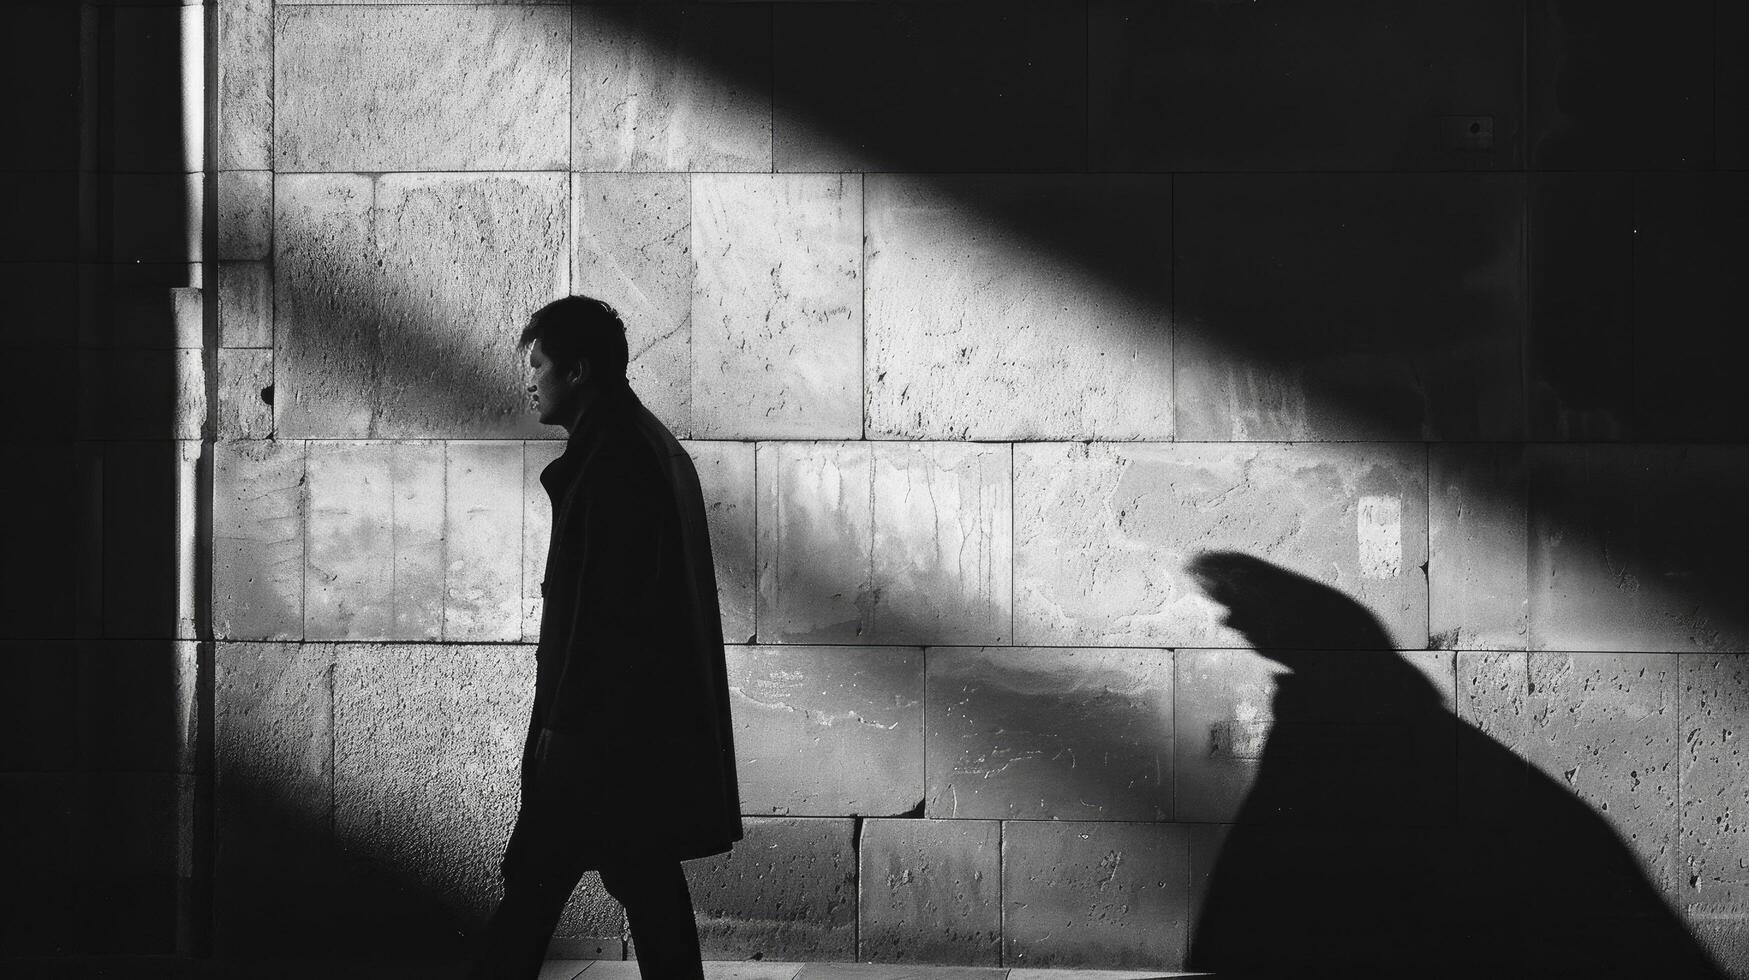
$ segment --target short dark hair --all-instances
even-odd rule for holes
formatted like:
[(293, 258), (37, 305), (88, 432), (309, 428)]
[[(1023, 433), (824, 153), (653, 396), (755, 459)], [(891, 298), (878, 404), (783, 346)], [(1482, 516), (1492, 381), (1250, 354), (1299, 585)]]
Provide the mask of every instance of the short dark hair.
[(609, 383), (624, 381), (628, 357), (628, 349), (624, 323), (616, 310), (604, 301), (584, 295), (573, 295), (549, 303), (534, 312), (520, 335), (519, 348), (526, 348), (539, 341), (544, 354), (554, 362), (569, 367), (584, 359), (590, 363), (592, 376), (598, 381)]

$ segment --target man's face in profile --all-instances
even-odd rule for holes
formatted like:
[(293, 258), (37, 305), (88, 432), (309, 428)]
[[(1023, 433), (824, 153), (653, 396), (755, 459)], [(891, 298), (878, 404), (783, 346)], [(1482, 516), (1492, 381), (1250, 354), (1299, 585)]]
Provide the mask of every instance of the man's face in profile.
[(533, 398), (533, 406), (541, 423), (553, 425), (566, 425), (568, 407), (572, 404), (581, 385), (576, 367), (567, 370), (563, 369), (546, 355), (540, 341), (536, 340), (530, 347), (529, 357), (530, 379), (528, 390)]

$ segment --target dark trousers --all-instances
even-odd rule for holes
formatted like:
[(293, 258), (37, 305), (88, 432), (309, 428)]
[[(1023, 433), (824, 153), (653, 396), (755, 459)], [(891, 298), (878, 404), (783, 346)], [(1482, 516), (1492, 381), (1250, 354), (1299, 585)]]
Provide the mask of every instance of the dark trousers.
[[(679, 863), (672, 860), (605, 865), (599, 873), (608, 892), (625, 907), (643, 980), (702, 980), (703, 970), (689, 891)], [(476, 980), (531, 980), (538, 975), (546, 948), (572, 890), (582, 874), (578, 872), (539, 876), (507, 875), (504, 895), (487, 928), (484, 952), (471, 975)]]

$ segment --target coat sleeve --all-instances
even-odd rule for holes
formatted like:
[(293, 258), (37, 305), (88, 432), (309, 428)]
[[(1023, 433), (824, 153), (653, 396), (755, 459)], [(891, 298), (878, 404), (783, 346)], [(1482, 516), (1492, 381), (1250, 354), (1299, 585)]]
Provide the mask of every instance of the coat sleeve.
[(667, 536), (672, 535), (662, 486), (648, 467), (614, 465), (605, 478), (612, 492), (586, 496), (577, 502), (583, 509), (574, 528), (581, 538), (582, 559), (574, 595), (553, 598), (576, 603), (572, 629), (564, 645), (560, 679), (543, 727), (563, 742), (586, 731), (597, 736), (643, 706), (650, 699), (656, 664), (648, 663), (649, 640), (662, 604), (657, 591)]

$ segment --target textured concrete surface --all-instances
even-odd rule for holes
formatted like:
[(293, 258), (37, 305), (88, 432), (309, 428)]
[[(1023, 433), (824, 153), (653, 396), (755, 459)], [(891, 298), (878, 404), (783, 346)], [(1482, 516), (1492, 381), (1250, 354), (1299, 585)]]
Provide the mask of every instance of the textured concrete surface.
[(394, 7), (310, 6), (276, 11), (274, 115), (275, 164), (278, 171), (505, 170), (552, 170), (566, 166), (569, 98), (569, 20), (563, 8), (533, 6), (398, 6)]
[[(1630, 8), (1606, 4), (1573, 9), (1563, 4), (1537, 4), (1526, 7), (1527, 163), (1538, 170), (1690, 170), (1712, 166), (1714, 57), (1707, 39), (1712, 36), (1711, 5), (1702, 0), (1685, 0), (1670, 5), (1654, 23), (1635, 15)], [(1641, 135), (1629, 142), (1618, 139), (1612, 124), (1623, 117), (1642, 121)]]
[(6, 547), (0, 550), (0, 634), (9, 637), (74, 637), (81, 563), (86, 558), (79, 546), (81, 534), (90, 535), (92, 522), (83, 507), (76, 451), (65, 443), (8, 443), (3, 446), (11, 465), (33, 476), (28, 480), (9, 480), (0, 485), (0, 505), (7, 513), (32, 515), (32, 520), (14, 522), (7, 532)]
[(534, 664), (528, 649), (503, 646), (389, 646), (338, 647), (334, 671), (334, 832), (341, 848), (438, 896), (461, 923), (478, 925), (491, 910), (498, 892), (498, 865), (517, 807), (517, 763), (522, 751)]
[[(96, 178), (101, 186), (106, 181), (109, 207), (98, 228), (100, 234), (108, 234), (108, 259), (119, 262), (201, 262), (204, 256), (204, 219), (206, 204), (202, 174), (119, 173)], [(30, 255), (34, 258), (54, 256)]]
[[(1749, 720), (1749, 659), (1740, 654), (1682, 656), (1680, 666), (1681, 746), (1679, 846), (1681, 863), (1677, 900), (1690, 916), (1715, 923), (1720, 930), (1741, 933), (1749, 928), (1749, 868), (1743, 860), (1749, 849), (1749, 753), (1741, 746), (1741, 734)], [(1740, 964), (1747, 962), (1740, 954), (1731, 961)]]
[(752, 643), (755, 638), (755, 601), (757, 568), (755, 557), (755, 447), (745, 443), (691, 441), (685, 444), (697, 471), (703, 492), (715, 569), (724, 640), (728, 643)]
[(1632, 175), (1626, 174), (1535, 174), (1529, 181), (1527, 232), (1530, 316), (1525, 350), (1531, 437), (1549, 440), (1614, 440), (1631, 437), (1638, 421), (1635, 409), (1633, 313), (1635, 241)]
[(686, 175), (574, 174), (572, 180), (573, 291), (605, 300), (618, 311), (626, 327), (629, 359), (627, 377), (645, 405), (678, 436), (684, 437), (692, 431), (692, 287), (693, 279), (691, 178)]
[(1190, 867), (1188, 828), (1166, 824), (1011, 821), (1003, 823), (1002, 900), (1004, 904), (1004, 962), (1012, 966), (1179, 967), (1185, 955)]
[(105, 44), (85, 56), (100, 77), (86, 76), (81, 99), (87, 111), (102, 115), (103, 140), (86, 135), (97, 167), (107, 171), (142, 173), (191, 173), (205, 170), (205, 81), (203, 44), (206, 36), (205, 13), (186, 4), (111, 4), (112, 9), (88, 18), (85, 31), (106, 34)]
[(291, 639), (303, 636), (305, 548), (305, 448), (302, 442), (215, 442), (214, 454), (212, 611), (215, 635), (229, 639)]
[(929, 779), (926, 813), (939, 818), (1009, 818), (1063, 820), (1168, 820), (1174, 815), (1173, 654), (1164, 650), (1000, 648), (932, 648), (928, 654), (930, 700), (928, 707)]
[[(1259, 170), (1406, 170), (1516, 169), (1522, 157), (1522, 7), (1508, 0), (1423, 9), (1408, 17), (1377, 4), (1275, 10), (1194, 4), (1102, 0), (1092, 5), (1088, 36), (1090, 79), (1090, 162), (1094, 169), (1196, 171)], [(1455, 117), (1487, 127), (1489, 142), (1447, 135)], [(1214, 71), (1230, 72), (1245, 64), (1245, 85), (1209, 84)]]
[(528, 410), (525, 356), (515, 349), (516, 337), (531, 311), (566, 291), (567, 179), (559, 174), (394, 174), (375, 177), (345, 174), (279, 176), (276, 185), (276, 312), (274, 332), (278, 430), (286, 435), (337, 438), (489, 437), (546, 435)]
[(1526, 451), (1529, 480), (1529, 599), (1532, 648), (1551, 650), (1718, 652), (1749, 650), (1749, 618), (1742, 610), (1741, 597), (1749, 592), (1741, 557), (1749, 548), (1749, 522), (1738, 503), (1746, 455), (1736, 446), (1533, 446)]
[(213, 53), (217, 67), (216, 162), (220, 169), (259, 170), (272, 167), (274, 21), (272, 0), (223, 0), (218, 4), (217, 27)]
[(543, 598), (541, 589), (552, 528), (552, 505), (539, 478), (543, 469), (563, 453), (565, 441), (525, 441), (524, 446), (522, 483), (522, 636), (526, 642), (538, 642)]
[(1428, 569), (1430, 645), (1445, 649), (1522, 649), (1528, 644), (1528, 616), (1526, 480), (1522, 447), (1505, 445), (1440, 445), (1429, 447), (1429, 554)]
[(273, 344), (273, 286), (271, 270), (266, 262), (222, 262), (217, 265), (217, 297), (220, 346), (230, 348), (271, 348)]
[(739, 784), (743, 813), (826, 816), (902, 814), (916, 809), (924, 794), (924, 654), (917, 649), (840, 647), (730, 647), (727, 660)]
[(769, 11), (759, 6), (661, 6), (619, 11), (586, 5), (572, 8), (572, 168), (583, 171), (764, 172), (771, 171), (772, 132), (770, 92), (772, 34)]
[[(1319, 825), (1374, 823), (1412, 825), (1444, 820), (1453, 808), (1453, 653), (1441, 651), (1274, 651), (1283, 662), (1246, 650), (1180, 650), (1175, 657), (1176, 820), (1198, 822), (1245, 821)], [(1268, 796), (1247, 809), (1245, 803), (1266, 773)], [(1297, 670), (1285, 666), (1286, 657), (1303, 663)]]
[[(1460, 716), (1518, 755), (1600, 816), (1620, 836), (1656, 889), (1668, 898), (1675, 898), (1679, 871), (1677, 817), (1679, 768), (1678, 657), (1665, 653), (1533, 653), (1461, 654), (1458, 670)], [(1595, 895), (1561, 894), (1562, 882), (1545, 883), (1570, 904), (1595, 902)], [(1469, 772), (1468, 760), (1459, 759), (1460, 771)], [(1514, 815), (1520, 823), (1528, 816), (1521, 810)]]
[(856, 912), (856, 855), (853, 819), (754, 817), (744, 820), (745, 837), (729, 854), (685, 863), (705, 958), (742, 959), (851, 961), (855, 958), (854, 927)]
[(1720, 173), (1695, 175), (1649, 174), (1634, 178), (1633, 316), (1634, 320), (1633, 369), (1634, 396), (1643, 439), (1739, 442), (1749, 438), (1749, 399), (1729, 358), (1716, 355), (1734, 344), (1740, 332), (1739, 310), (1749, 303), (1749, 290), (1738, 273), (1749, 260), (1742, 230), (1749, 222), (1749, 173)]
[(1171, 182), (1164, 177), (1003, 176), (867, 178), (867, 355), (864, 375), (870, 436), (912, 439), (1169, 438), (1173, 434), (1170, 298), (1171, 277)]
[(946, 444), (811, 443), (762, 443), (758, 450), (759, 631), (764, 642), (997, 643), (1009, 637), (1011, 511), (1008, 454), (1005, 447)]
[(310, 442), (307, 461), (308, 529), (305, 618), (305, 634), (312, 639), (436, 639), (442, 636), (445, 585), (444, 548), (444, 446), (436, 443)]
[(879, 962), (994, 966), (1000, 961), (1001, 945), (1000, 859), (1001, 825), (995, 821), (866, 820), (859, 843), (858, 957)]
[(149, 440), (168, 438), (201, 439), (207, 408), (205, 363), (200, 349), (152, 350), (89, 350), (79, 353), (77, 378), (86, 396), (78, 407), (78, 431), (83, 438)]
[(167, 639), (83, 640), (79, 642), (76, 657), (78, 689), (75, 710), (61, 713), (62, 725), (71, 717), (79, 767), (90, 772), (195, 773), (200, 728), (197, 699), (199, 656), (196, 641)]
[(331, 817), (333, 774), (332, 679), (333, 647), (321, 644), (220, 644), (215, 653), (215, 924), (220, 946), (273, 929), (277, 900), (311, 854), (315, 838), (327, 830)]
[(222, 171), (217, 175), (215, 205), (218, 212), (217, 257), (222, 260), (263, 260), (269, 258), (272, 248), (273, 202), (273, 174), (269, 170), (252, 171)]
[(1424, 453), (1418, 447), (1376, 444), (1268, 445), (1044, 444), (1015, 446), (1015, 613), (1017, 642), (1031, 645), (1244, 646), (1243, 638), (1220, 622), (1222, 608), (1205, 597), (1183, 570), (1187, 560), (1203, 550), (1235, 549), (1305, 575), (1347, 594), (1378, 618), (1396, 645), (1412, 649), (1426, 646), (1426, 494)]
[[(202, 444), (191, 440), (109, 442), (102, 447), (102, 494), (101, 555), (103, 636), (115, 638), (196, 638), (196, 559), (192, 540), (176, 530), (195, 526), (198, 503)], [(153, 569), (151, 574), (141, 574), (140, 569)]]
[[(930, 172), (997, 170), (1065, 171), (1083, 166), (1086, 86), (1085, 12), (1061, 4), (1032, 2), (991, 7), (950, 4), (774, 4), (775, 169), (782, 171), (884, 170)], [(905, 52), (902, 70), (893, 63), (898, 51)]]
[(855, 176), (697, 174), (692, 181), (692, 246), (696, 272), (693, 286), (692, 321), (694, 434), (704, 438), (857, 438), (862, 434), (860, 380), (862, 304), (861, 179)]
[(263, 348), (236, 349), (222, 348), (217, 353), (217, 437), (221, 440), (256, 440), (272, 437), (273, 412), (270, 400), (272, 381), (272, 352)]
[(1230, 174), (1181, 176), (1174, 179), (1174, 212), (1177, 436), (1195, 440), (1512, 439), (1522, 428), (1522, 383), (1519, 353), (1523, 323), (1523, 178), (1503, 175)]
[(443, 637), (450, 641), (514, 641), (522, 636), (523, 514), (523, 445), (518, 442), (450, 442), (445, 445), (444, 523), (441, 537), (445, 562), (444, 579)]

